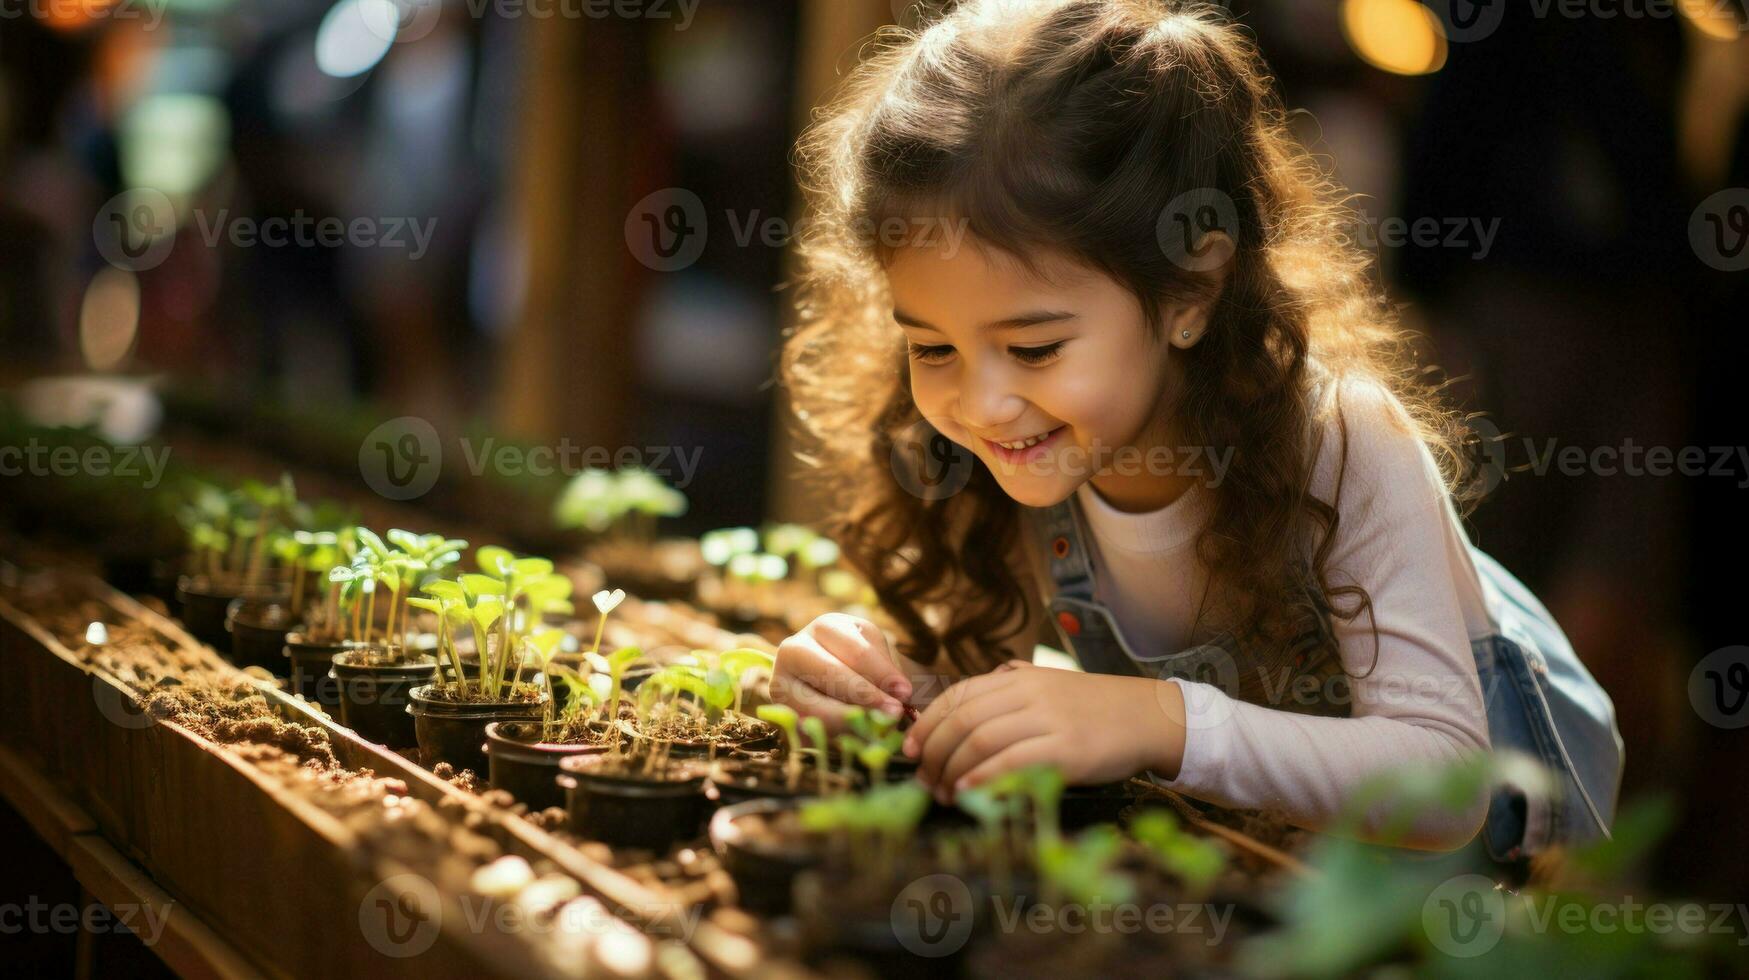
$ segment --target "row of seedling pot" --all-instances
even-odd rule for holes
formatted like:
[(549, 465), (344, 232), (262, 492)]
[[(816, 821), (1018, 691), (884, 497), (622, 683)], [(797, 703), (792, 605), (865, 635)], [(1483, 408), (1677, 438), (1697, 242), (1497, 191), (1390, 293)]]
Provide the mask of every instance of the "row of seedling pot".
[(1057, 929), (1059, 923), (1089, 923), (1104, 909), (1214, 908), (1234, 936), (1263, 929), (1269, 921), (1223, 843), (1186, 828), (1170, 809), (1142, 806), (1117, 787), (1069, 789), (1056, 768), (1032, 766), (958, 793), (951, 807), (939, 806), (916, 780), (875, 781), (865, 790), (833, 789), (808, 799), (758, 799), (719, 809), (710, 823), (711, 842), (737, 884), (742, 905), (762, 915), (795, 914), (804, 951), (821, 966), (845, 956), (875, 974), (1046, 976), (1067, 972), (1143, 976), (1205, 968), (1219, 973), (1230, 946), (1207, 943), (1208, 935), (1134, 937), (1092, 927)]

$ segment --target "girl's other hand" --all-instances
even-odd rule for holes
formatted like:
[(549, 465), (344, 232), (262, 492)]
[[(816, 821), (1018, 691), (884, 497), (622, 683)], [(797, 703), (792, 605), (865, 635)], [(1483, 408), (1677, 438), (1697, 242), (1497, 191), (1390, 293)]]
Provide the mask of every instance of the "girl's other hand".
[(1174, 682), (1040, 667), (1021, 661), (1012, 661), (993, 672), (959, 682), (938, 696), (908, 732), (902, 751), (921, 762), (917, 775), (944, 804), (957, 793), (1011, 770), (1041, 763), (1057, 767), (1070, 785), (1115, 781), (1150, 769), (1165, 778), (1175, 778), (1183, 757), (1184, 713), (1182, 692)]
[(780, 644), (770, 686), (772, 700), (794, 707), (800, 714), (820, 717), (834, 731), (841, 729), (845, 713), (853, 707), (876, 709), (901, 718), (914, 689), (913, 682), (890, 650), (883, 632), (871, 621), (843, 613), (828, 613), (820, 616)]

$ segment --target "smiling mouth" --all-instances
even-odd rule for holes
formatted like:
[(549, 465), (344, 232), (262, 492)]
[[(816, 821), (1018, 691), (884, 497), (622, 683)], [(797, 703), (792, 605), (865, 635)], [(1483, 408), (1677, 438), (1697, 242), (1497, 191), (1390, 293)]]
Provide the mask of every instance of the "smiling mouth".
[(1018, 441), (1006, 442), (995, 442), (994, 444), (1002, 448), (1012, 450), (1022, 450), (1045, 440), (1057, 430), (1053, 429)]
[(1020, 440), (999, 442), (987, 439), (982, 440), (998, 457), (1012, 461), (1022, 459), (1040, 446), (1051, 441), (1060, 433), (1066, 430), (1066, 425), (1060, 425), (1055, 428)]

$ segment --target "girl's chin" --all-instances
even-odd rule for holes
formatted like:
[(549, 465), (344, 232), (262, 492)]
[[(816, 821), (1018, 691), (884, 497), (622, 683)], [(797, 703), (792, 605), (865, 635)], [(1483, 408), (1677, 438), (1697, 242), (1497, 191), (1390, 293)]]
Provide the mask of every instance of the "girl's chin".
[(997, 470), (995, 474), (998, 484), (1009, 497), (1025, 507), (1043, 508), (1053, 506), (1069, 498), (1078, 487), (1080, 482), (1063, 476), (1045, 477), (1022, 474), (1003, 474)]

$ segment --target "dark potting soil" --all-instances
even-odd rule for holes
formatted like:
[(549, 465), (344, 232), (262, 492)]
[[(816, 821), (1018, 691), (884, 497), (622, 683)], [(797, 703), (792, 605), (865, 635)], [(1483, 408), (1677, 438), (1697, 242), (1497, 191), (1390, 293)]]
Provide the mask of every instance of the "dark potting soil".
[(533, 702), (539, 701), (543, 693), (540, 687), (526, 683), (518, 686), (505, 697), (486, 696), (474, 690), (463, 692), (452, 684), (445, 683), (431, 686), (423, 696), (434, 701), (465, 704), (480, 703), (501, 703), (506, 701)]
[(667, 741), (727, 745), (768, 737), (775, 733), (775, 728), (766, 722), (742, 714), (726, 713), (715, 726), (710, 725), (703, 716), (678, 712), (666, 712), (650, 719), (647, 729), (638, 729), (634, 721), (631, 728), (643, 737)]
[(156, 719), (173, 721), (211, 741), (221, 744), (253, 743), (275, 747), (323, 770), (340, 768), (326, 729), (289, 722), (277, 717), (264, 697), (245, 685), (233, 688), (184, 684), (165, 688), (149, 695), (145, 710)]
[(424, 666), (434, 664), (434, 658), (419, 653), (409, 654), (400, 646), (382, 647), (373, 645), (369, 647), (361, 647), (350, 649), (336, 655), (335, 661), (354, 666), (369, 667)]

